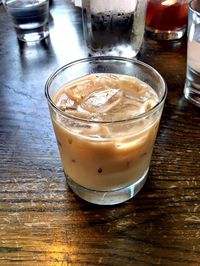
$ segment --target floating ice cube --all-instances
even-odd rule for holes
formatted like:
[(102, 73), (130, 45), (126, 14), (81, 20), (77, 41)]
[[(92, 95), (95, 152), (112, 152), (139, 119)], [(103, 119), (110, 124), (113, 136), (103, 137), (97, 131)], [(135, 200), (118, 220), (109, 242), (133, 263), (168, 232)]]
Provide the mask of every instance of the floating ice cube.
[(81, 102), (81, 107), (91, 113), (95, 113), (106, 112), (110, 111), (111, 109), (119, 103), (123, 94), (123, 93), (121, 90), (117, 89), (113, 88), (115, 89), (109, 88), (111, 89), (107, 89), (96, 91), (95, 91), (92, 93), (86, 98)]
[(99, 88), (108, 89), (108, 90), (112, 88), (116, 88), (116, 90), (119, 86), (120, 80), (116, 75), (112, 74), (109, 74), (105, 75), (101, 75), (97, 76), (97, 80), (96, 81), (98, 85)]
[(64, 87), (64, 91), (68, 97), (77, 103), (79, 103), (92, 92), (98, 89), (98, 83), (95, 82), (95, 76), (92, 76), (92, 74), (89, 80), (84, 80), (84, 79), (75, 84), (71, 85), (69, 84), (65, 89)]
[(155, 101), (156, 102), (158, 98), (156, 94), (153, 90), (149, 91), (148, 87), (146, 85), (146, 89), (145, 86), (143, 91), (126, 91), (124, 94), (125, 98), (132, 100), (133, 102), (137, 102), (143, 104), (147, 103), (146, 102), (146, 101), (150, 101), (150, 100), (154, 102), (155, 105)]
[(76, 110), (77, 107), (76, 106), (75, 102), (68, 97), (67, 95), (63, 93), (60, 97), (58, 103), (57, 101), (57, 105), (62, 111), (66, 111), (70, 109)]
[(77, 107), (78, 108), (74, 110), (72, 109), (68, 110), (68, 112), (67, 113), (72, 116), (78, 118), (89, 120), (92, 120), (92, 114), (86, 110), (85, 110), (78, 105)]
[(137, 101), (135, 101), (128, 99), (126, 99), (123, 97), (120, 102), (107, 112), (105, 112), (101, 114), (102, 120), (106, 121), (106, 120), (110, 121), (119, 120), (124, 120), (132, 118), (137, 116), (140, 114), (145, 112), (144, 107), (145, 106)]

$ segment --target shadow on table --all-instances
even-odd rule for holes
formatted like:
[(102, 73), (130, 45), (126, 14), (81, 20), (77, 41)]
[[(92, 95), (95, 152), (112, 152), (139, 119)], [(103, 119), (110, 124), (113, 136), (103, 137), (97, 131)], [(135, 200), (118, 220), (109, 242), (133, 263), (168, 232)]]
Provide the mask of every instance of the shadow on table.
[[(113, 261), (123, 261), (129, 266), (131, 262), (148, 263), (161, 263), (163, 258), (173, 258), (173, 247), (179, 245), (181, 250), (183, 243), (179, 238), (179, 231), (177, 231), (178, 218), (179, 214), (174, 212), (177, 207), (177, 203), (170, 200), (171, 194), (166, 195), (164, 190), (149, 179), (142, 190), (136, 196), (136, 197), (122, 204), (111, 206), (100, 206), (87, 203), (76, 197), (77, 203), (79, 205), (80, 211), (78, 214), (77, 219), (82, 219), (83, 223), (79, 233), (84, 232), (84, 239), (89, 239), (86, 245), (93, 246), (94, 250), (98, 250), (100, 256), (104, 257), (106, 263), (114, 254)], [(101, 250), (107, 250), (106, 254), (101, 254)]]
[(29, 70), (29, 68), (31, 68), (33, 72), (35, 67), (37, 70), (40, 66), (43, 67), (48, 64), (50, 65), (56, 62), (56, 56), (53, 48), (51, 44), (51, 40), (49, 35), (49, 37), (37, 43), (27, 43), (19, 41), (18, 40), (19, 45), (20, 57), (21, 65), (23, 70)]

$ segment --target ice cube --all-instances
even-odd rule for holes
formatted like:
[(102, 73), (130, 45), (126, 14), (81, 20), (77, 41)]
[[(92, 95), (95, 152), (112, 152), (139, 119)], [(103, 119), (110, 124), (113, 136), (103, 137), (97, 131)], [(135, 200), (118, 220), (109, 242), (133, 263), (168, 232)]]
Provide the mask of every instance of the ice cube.
[(72, 110), (70, 109), (75, 110), (76, 110), (77, 106), (76, 108), (76, 103), (72, 100), (65, 94), (62, 94), (60, 97), (58, 103), (57, 101), (57, 106), (63, 111)]
[(146, 111), (153, 107), (158, 101), (158, 97), (156, 93), (150, 86), (145, 83), (140, 81), (136, 78), (135, 78), (131, 84), (131, 86), (129, 82), (126, 87), (126, 81), (123, 81), (122, 85), (124, 90), (124, 95), (125, 99), (132, 101), (132, 104), (138, 106), (140, 110), (141, 111), (145, 112)]
[(83, 79), (78, 82), (78, 83), (70, 85), (70, 84), (66, 87), (64, 88), (64, 92), (66, 93), (68, 97), (77, 103), (79, 103), (92, 92), (99, 89), (98, 84), (95, 80), (96, 79), (95, 75), (91, 75), (90, 77), (91, 78), (87, 80)]
[(91, 113), (96, 113), (107, 112), (119, 103), (123, 94), (123, 93), (121, 90), (113, 88), (114, 89), (110, 88), (111, 89), (107, 89), (96, 91), (95, 91), (92, 93), (81, 102), (81, 107), (87, 111)]
[(140, 81), (136, 78), (132, 78), (131, 80), (125, 76), (123, 78), (123, 75), (120, 79), (120, 88), (121, 88), (127, 93), (134, 93), (132, 92), (139, 93), (143, 93), (144, 89), (146, 92), (146, 87), (147, 85), (141, 81)]
[(101, 89), (102, 86), (104, 89), (117, 88), (118, 88), (120, 80), (116, 75), (112, 74), (105, 74), (107, 75), (103, 75), (97, 76), (97, 80), (96, 81)]
[(140, 91), (141, 92), (135, 91), (126, 91), (124, 94), (124, 96), (128, 99), (132, 100), (136, 103), (137, 102), (143, 104), (145, 104), (147, 100), (148, 101), (151, 100), (155, 102), (156, 101), (157, 103), (157, 98), (158, 98), (156, 94), (152, 89), (151, 92), (147, 86), (142, 92)]
[(122, 120), (123, 120), (135, 117), (140, 114), (144, 112), (145, 112), (144, 109), (143, 104), (139, 103), (139, 102), (128, 99), (122, 98), (123, 99), (108, 112), (106, 112), (101, 114), (102, 120), (106, 121)]
[(92, 120), (92, 116), (91, 113), (90, 113), (82, 108), (81, 108), (78, 104), (77, 109), (73, 110), (72, 109), (67, 112), (68, 114), (74, 117), (83, 119)]
[(88, 126), (88, 127), (84, 129), (84, 134), (88, 136), (92, 136), (99, 139), (104, 138), (104, 139), (107, 138), (111, 138), (111, 134), (109, 128), (107, 126), (98, 124), (94, 124), (90, 126)]

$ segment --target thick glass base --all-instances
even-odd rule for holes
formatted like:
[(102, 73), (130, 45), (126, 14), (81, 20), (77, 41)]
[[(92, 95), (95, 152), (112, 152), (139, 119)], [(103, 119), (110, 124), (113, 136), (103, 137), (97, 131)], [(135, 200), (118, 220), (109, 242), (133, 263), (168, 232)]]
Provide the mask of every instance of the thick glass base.
[(153, 39), (158, 40), (177, 40), (183, 37), (186, 31), (186, 29), (185, 27), (180, 29), (178, 29), (174, 31), (170, 30), (166, 31), (158, 30), (159, 29), (154, 29), (147, 27), (146, 28), (146, 32), (147, 36)]
[(185, 98), (195, 105), (199, 107), (200, 107), (200, 86), (199, 84), (199, 89), (196, 88), (191, 86), (190, 82), (186, 81), (185, 87), (184, 90), (184, 94)]
[(113, 205), (121, 203), (126, 201), (134, 197), (141, 189), (145, 183), (147, 176), (148, 171), (147, 171), (144, 176), (143, 176), (136, 182), (127, 187), (121, 189), (110, 191), (99, 191), (88, 189), (84, 187), (79, 185), (72, 180), (67, 176), (66, 176), (69, 187), (71, 188), (73, 192), (81, 198), (91, 203), (97, 204), (100, 205)]
[(200, 73), (189, 66), (187, 66), (186, 80), (184, 90), (184, 95), (186, 99), (187, 99), (194, 104), (199, 107), (200, 107)]
[(16, 28), (16, 31), (18, 39), (25, 42), (34, 42), (39, 41), (49, 36), (48, 24), (47, 26), (47, 24), (38, 28), (32, 29), (24, 29)]

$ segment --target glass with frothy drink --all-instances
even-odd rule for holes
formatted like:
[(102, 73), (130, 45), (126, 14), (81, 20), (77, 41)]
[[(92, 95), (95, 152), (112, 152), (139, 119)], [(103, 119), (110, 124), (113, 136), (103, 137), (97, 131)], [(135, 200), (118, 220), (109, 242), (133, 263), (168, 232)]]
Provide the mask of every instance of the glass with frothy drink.
[(79, 196), (87, 201), (102, 205), (109, 205), (123, 202), (133, 197), (143, 186), (147, 176), (153, 148), (166, 95), (166, 86), (164, 80), (157, 71), (148, 65), (136, 60), (116, 57), (94, 57), (83, 59), (67, 64), (51, 75), (46, 84), (45, 92), (48, 101), (53, 125), (67, 182), (71, 189)]

